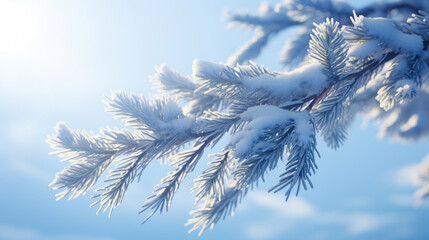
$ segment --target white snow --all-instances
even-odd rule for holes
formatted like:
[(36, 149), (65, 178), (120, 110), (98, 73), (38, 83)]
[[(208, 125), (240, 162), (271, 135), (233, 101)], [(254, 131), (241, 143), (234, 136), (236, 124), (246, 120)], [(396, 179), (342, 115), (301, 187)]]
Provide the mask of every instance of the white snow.
[(204, 61), (196, 59), (193, 62), (192, 70), (194, 78), (199, 78), (197, 77), (201, 74), (199, 73), (210, 73), (210, 74), (223, 72), (224, 71), (226, 66), (224, 64), (220, 64), (207, 61)]
[(190, 131), (194, 126), (195, 120), (192, 118), (183, 116), (182, 109), (172, 100), (169, 98), (160, 110), (164, 119), (160, 120), (156, 119), (159, 129), (163, 132), (169, 135), (172, 134), (179, 134)]
[(202, 79), (209, 78), (210, 76), (223, 78), (227, 78), (227, 74), (232, 74), (234, 77), (227, 79), (233, 84), (239, 84), (246, 92), (246, 89), (251, 91), (264, 90), (273, 96), (288, 100), (294, 100), (300, 98), (304, 98), (311, 95), (320, 94), (329, 84), (328, 80), (322, 70), (323, 66), (317, 63), (309, 63), (290, 72), (270, 72), (266, 69), (261, 68), (255, 73), (255, 69), (259, 68), (256, 64), (239, 66), (232, 68), (226, 65), (199, 60), (195, 60), (193, 64), (193, 77)]
[(156, 68), (156, 73), (148, 79), (154, 84), (156, 89), (166, 91), (180, 92), (186, 90), (190, 91), (196, 88), (195, 84), (193, 81), (193, 79), (187, 76), (184, 76), (173, 69), (170, 68), (164, 64)]
[(265, 130), (276, 127), (283, 128), (285, 124), (291, 121), (295, 123), (295, 129), (293, 133), (296, 134), (299, 144), (306, 144), (313, 139), (313, 129), (310, 123), (310, 115), (306, 112), (300, 112), (288, 111), (275, 106), (267, 105), (250, 107), (248, 110), (240, 115), (240, 118), (248, 123), (243, 130), (231, 136), (230, 144), (236, 148), (235, 155), (236, 157), (243, 156), (255, 149), (255, 145), (258, 141), (259, 137), (263, 134)]
[(417, 35), (407, 34), (401, 31), (395, 27), (394, 21), (384, 18), (363, 18), (360, 19), (367, 30), (369, 35), (373, 36), (377, 38), (382, 42), (386, 44), (393, 49), (397, 51), (406, 52), (416, 55), (422, 51), (423, 47), (423, 41), (421, 37)]
[(374, 39), (369, 40), (364, 42), (360, 42), (356, 44), (351, 46), (349, 50), (349, 56), (358, 59), (358, 60), (362, 60), (369, 56), (377, 56), (382, 54), (383, 52), (382, 48), (379, 45), (379, 41), (375, 39)]
[(410, 79), (405, 79), (407, 80), (402, 80), (397, 82), (395, 85), (396, 88), (395, 99), (398, 103), (403, 104), (415, 97), (417, 91), (416, 89), (418, 88), (414, 81)]
[(178, 119), (168, 122), (167, 128), (164, 128), (164, 131), (168, 132), (171, 134), (182, 134), (188, 132), (189, 132), (194, 128), (195, 124), (195, 120), (191, 118), (187, 117)]
[(171, 101), (166, 101), (166, 102), (160, 110), (165, 121), (169, 121), (175, 119), (179, 116), (182, 115), (182, 111), (179, 107), (175, 102), (170, 100)]
[(158, 96), (150, 100), (135, 94), (128, 94), (122, 91), (115, 91), (111, 98), (107, 98), (106, 102), (107, 106), (106, 110), (113, 113), (117, 118), (124, 119), (127, 123), (128, 126), (137, 127), (141, 129), (149, 129), (167, 136), (175, 135), (190, 131), (194, 127), (195, 119), (185, 116), (182, 110), (173, 99), (165, 95), (163, 96)]
[(277, 73), (274, 75), (263, 75), (256, 77), (246, 77), (242, 79), (243, 84), (253, 90), (263, 89), (271, 93), (272, 95), (292, 100), (299, 97), (308, 96), (322, 92), (324, 88), (328, 86), (329, 83), (327, 77), (322, 73), (323, 66), (319, 64), (311, 63), (298, 68), (290, 72)]

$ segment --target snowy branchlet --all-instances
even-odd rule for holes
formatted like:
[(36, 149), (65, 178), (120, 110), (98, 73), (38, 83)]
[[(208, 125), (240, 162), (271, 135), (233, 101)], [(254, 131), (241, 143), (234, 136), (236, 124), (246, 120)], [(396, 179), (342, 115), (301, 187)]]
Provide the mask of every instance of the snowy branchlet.
[[(291, 1), (281, 3), (272, 8), (267, 5), (262, 6), (258, 15), (246, 13), (227, 15), (233, 24), (254, 29), (258, 34), (224, 64), (195, 60), (192, 69), (192, 76), (185, 76), (164, 65), (158, 68), (151, 80), (161, 92), (168, 93), (169, 97), (161, 96), (151, 99), (118, 91), (105, 99), (106, 111), (123, 120), (126, 126), (134, 130), (102, 128), (99, 134), (70, 129), (63, 123), (58, 124), (53, 135), (49, 136), (48, 143), (69, 166), (57, 174), (52, 184), (53, 188), (64, 190), (56, 196), (60, 199), (70, 194), (70, 198), (75, 198), (88, 192), (107, 169), (106, 186), (96, 189), (94, 205), (99, 205), (99, 211), (111, 211), (120, 204), (129, 185), (140, 178), (146, 167), (155, 159), (175, 167), (155, 188), (153, 193), (142, 206), (142, 212), (150, 212), (145, 221), (155, 213), (167, 211), (182, 182), (203, 158), (205, 149), (216, 145), (223, 136), (230, 135), (228, 143), (194, 182), (195, 203), (199, 205), (187, 225), (193, 225), (191, 231), (201, 229), (200, 233), (232, 213), (246, 193), (284, 160), (284, 172), (277, 183), (269, 191), (284, 192), (286, 201), (293, 192), (314, 187), (310, 178), (316, 171), (316, 134), (320, 133), (329, 147), (337, 148), (345, 141), (348, 127), (358, 112), (381, 122), (380, 133), (401, 140), (416, 140), (429, 134), (429, 85), (428, 78), (429, 14), (423, 11), (427, 6), (417, 1), (381, 4), (355, 12), (346, 3), (327, 0)], [(298, 24), (302, 30), (298, 38), (288, 43), (283, 57), (285, 64), (301, 64), (290, 72), (273, 72), (252, 62), (272, 36), (285, 29)], [(429, 184), (426, 164), (418, 178), (422, 187), (417, 196), (423, 197), (428, 195)], [(409, 10), (416, 12), (408, 20), (392, 19), (389, 14), (393, 11), (405, 14)], [(384, 13), (386, 18), (372, 17), (377, 13)]]

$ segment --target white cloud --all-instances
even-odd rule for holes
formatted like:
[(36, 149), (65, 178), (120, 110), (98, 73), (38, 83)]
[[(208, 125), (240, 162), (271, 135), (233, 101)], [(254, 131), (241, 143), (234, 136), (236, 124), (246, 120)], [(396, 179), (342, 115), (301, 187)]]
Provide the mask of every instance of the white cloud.
[(347, 227), (347, 231), (352, 234), (360, 234), (377, 230), (386, 226), (394, 222), (395, 217), (390, 215), (382, 215), (374, 214), (363, 212), (359, 213), (346, 214), (339, 217), (339, 219), (343, 218), (344, 222)]
[(394, 195), (389, 198), (389, 201), (393, 204), (399, 206), (412, 206), (417, 207), (418, 205), (416, 199), (410, 194), (403, 194), (401, 195)]
[(305, 218), (313, 216), (316, 214), (315, 208), (308, 202), (301, 198), (290, 198), (286, 204), (283, 196), (266, 193), (259, 191), (255, 191), (249, 196), (252, 202), (261, 207), (267, 208), (273, 211), (292, 218)]
[(344, 206), (354, 208), (364, 208), (369, 207), (372, 203), (372, 199), (366, 196), (354, 196), (350, 198), (349, 198), (344, 202)]
[(32, 146), (39, 141), (43, 143), (44, 145), (44, 141), (40, 141), (41, 140), (40, 136), (43, 135), (40, 129), (41, 123), (37, 119), (33, 118), (28, 120), (10, 121), (6, 126), (2, 127), (6, 134), (6, 137), (14, 146), (22, 148), (26, 147), (27, 148)]
[(284, 231), (285, 227), (280, 228), (278, 224), (272, 224), (271, 222), (267, 223), (263, 223), (259, 222), (260, 223), (252, 223), (245, 226), (245, 233), (249, 238), (258, 239), (267, 239), (275, 237), (279, 235)]
[[(317, 208), (302, 198), (292, 198), (286, 203), (282, 197), (275, 195), (258, 191), (253, 191), (248, 197), (250, 204), (270, 211), (273, 217), (266, 219), (258, 223), (250, 223), (245, 227), (245, 231), (248, 236), (257, 239), (269, 239), (280, 235), (289, 231), (293, 231), (295, 225), (305, 222), (306, 224), (333, 225), (343, 229), (343, 234), (357, 235), (377, 230), (392, 224), (398, 221), (397, 216), (390, 214), (378, 214), (366, 212), (326, 212), (318, 210)], [(277, 224), (281, 221), (281, 225)]]
[(420, 186), (420, 189), (416, 191), (414, 195), (414, 199), (411, 198), (411, 196), (395, 195), (390, 198), (391, 202), (397, 205), (402, 206), (417, 206), (424, 205), (425, 202), (422, 198), (429, 193), (429, 155), (423, 159), (422, 163), (407, 165), (402, 167), (393, 172), (393, 177), (395, 181), (395, 186), (407, 189), (415, 189)]
[(76, 235), (68, 234), (58, 235), (42, 233), (37, 230), (28, 228), (12, 226), (8, 225), (0, 225), (0, 239), (5, 240), (59, 240), (57, 239), (66, 240), (77, 240), (75, 239), (84, 240), (114, 240), (111, 238), (98, 237), (90, 236)]
[(394, 172), (394, 177), (396, 186), (401, 187), (407, 188), (416, 186), (416, 183), (414, 177), (416, 173), (417, 173), (420, 166), (420, 164), (413, 164), (402, 167)]
[(51, 176), (48, 172), (44, 171), (36, 166), (32, 163), (28, 161), (25, 161), (16, 159), (10, 161), (10, 168), (34, 179), (40, 181), (48, 183), (52, 180), (53, 176)]

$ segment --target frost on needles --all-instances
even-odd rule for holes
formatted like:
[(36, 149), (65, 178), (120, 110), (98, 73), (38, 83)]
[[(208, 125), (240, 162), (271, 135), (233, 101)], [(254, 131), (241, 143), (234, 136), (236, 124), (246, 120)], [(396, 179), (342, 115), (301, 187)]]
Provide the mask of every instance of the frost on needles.
[[(429, 10), (425, 1), (403, 1), (380, 4), (354, 12), (346, 3), (331, 1), (292, 1), (281, 2), (273, 8), (263, 3), (259, 14), (244, 13), (227, 15), (234, 25), (254, 29), (257, 36), (246, 44), (229, 59), (226, 64), (195, 60), (192, 67), (192, 76), (185, 76), (164, 65), (158, 67), (151, 81), (162, 94), (153, 98), (117, 91), (105, 99), (106, 111), (123, 120), (127, 128), (119, 129), (104, 128), (97, 134), (70, 129), (63, 123), (58, 123), (53, 134), (47, 139), (50, 145), (68, 166), (57, 174), (50, 186), (63, 191), (57, 194), (58, 200), (67, 196), (71, 199), (86, 194), (103, 175), (106, 185), (95, 190), (93, 206), (98, 206), (98, 212), (112, 212), (122, 201), (129, 185), (138, 180), (152, 161), (163, 161), (174, 167), (160, 182), (142, 206), (141, 212), (147, 214), (146, 222), (154, 213), (167, 211), (181, 183), (200, 161), (207, 161), (204, 150), (218, 143), (226, 134), (230, 139), (219, 153), (213, 155), (209, 167), (196, 178), (192, 190), (196, 198), (197, 209), (191, 212), (193, 216), (187, 224), (192, 226), (191, 231), (200, 229), (200, 233), (232, 213), (247, 192), (275, 168), (280, 167), (285, 171), (270, 191), (283, 193), (286, 199), (302, 190), (314, 187), (310, 177), (317, 171), (316, 135), (320, 134), (329, 147), (338, 148), (346, 140), (347, 129), (355, 116), (360, 113), (380, 123), (380, 133), (401, 141), (416, 140), (427, 136), (429, 132), (429, 85), (428, 78), (429, 14), (423, 10)], [(258, 55), (270, 37), (283, 30), (296, 25), (302, 29), (296, 39), (288, 42), (282, 56), (283, 62), (295, 70), (284, 72), (273, 72), (252, 62)], [(426, 159), (417, 177), (423, 188), (416, 193), (421, 199), (429, 194), (429, 166)], [(378, 12), (386, 16), (374, 17)]]

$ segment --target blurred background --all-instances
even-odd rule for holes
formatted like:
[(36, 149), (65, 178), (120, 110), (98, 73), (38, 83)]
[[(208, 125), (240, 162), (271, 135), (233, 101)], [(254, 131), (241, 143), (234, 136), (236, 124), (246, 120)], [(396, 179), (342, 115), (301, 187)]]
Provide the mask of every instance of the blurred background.
[[(417, 188), (413, 185), (410, 174), (428, 153), (429, 139), (414, 143), (393, 143), (377, 137), (377, 126), (371, 123), (363, 129), (361, 119), (355, 120), (345, 144), (336, 151), (330, 149), (319, 139), (321, 158), (317, 160), (319, 169), (313, 179), (314, 189), (300, 192), (300, 196), (285, 202), (282, 194), (267, 193), (267, 189), (278, 181), (282, 167), (268, 175), (266, 181), (246, 197), (233, 216), (218, 223), (212, 231), (208, 230), (199, 238), (196, 233), (187, 234), (189, 227), (184, 227), (191, 210), (195, 209), (191, 192), (192, 180), (205, 168), (209, 158), (202, 159), (194, 174), (190, 175), (176, 195), (169, 212), (154, 216), (145, 225), (140, 224), (147, 215), (137, 213), (154, 187), (170, 169), (155, 162), (149, 166), (140, 182), (131, 185), (121, 206), (116, 209), (110, 218), (105, 214), (95, 215), (97, 209), (88, 207), (92, 202), (89, 194), (72, 201), (55, 201), (55, 192), (47, 186), (64, 166), (56, 155), (48, 155), (51, 150), (45, 141), (58, 121), (64, 121), (71, 127), (97, 132), (100, 127), (123, 127), (123, 123), (104, 112), (103, 96), (117, 89), (148, 95), (155, 94), (147, 77), (155, 73), (154, 68), (164, 63), (184, 74), (191, 74), (192, 60), (201, 59), (216, 62), (224, 61), (252, 36), (253, 32), (237, 29), (229, 29), (222, 17), (225, 9), (236, 11), (243, 9), (256, 11), (260, 3), (256, 1), (200, 1), (194, 0), (172, 1), (85, 1), (81, 0), (49, 1), (0, 0), (0, 240), (104, 239), (285, 239), (429, 239), (429, 203), (416, 205), (412, 194)], [(283, 70), (277, 58), (286, 38), (291, 37), (295, 29), (291, 29), (275, 37), (256, 62), (272, 70)], [(357, 8), (374, 1), (351, 2)]]

